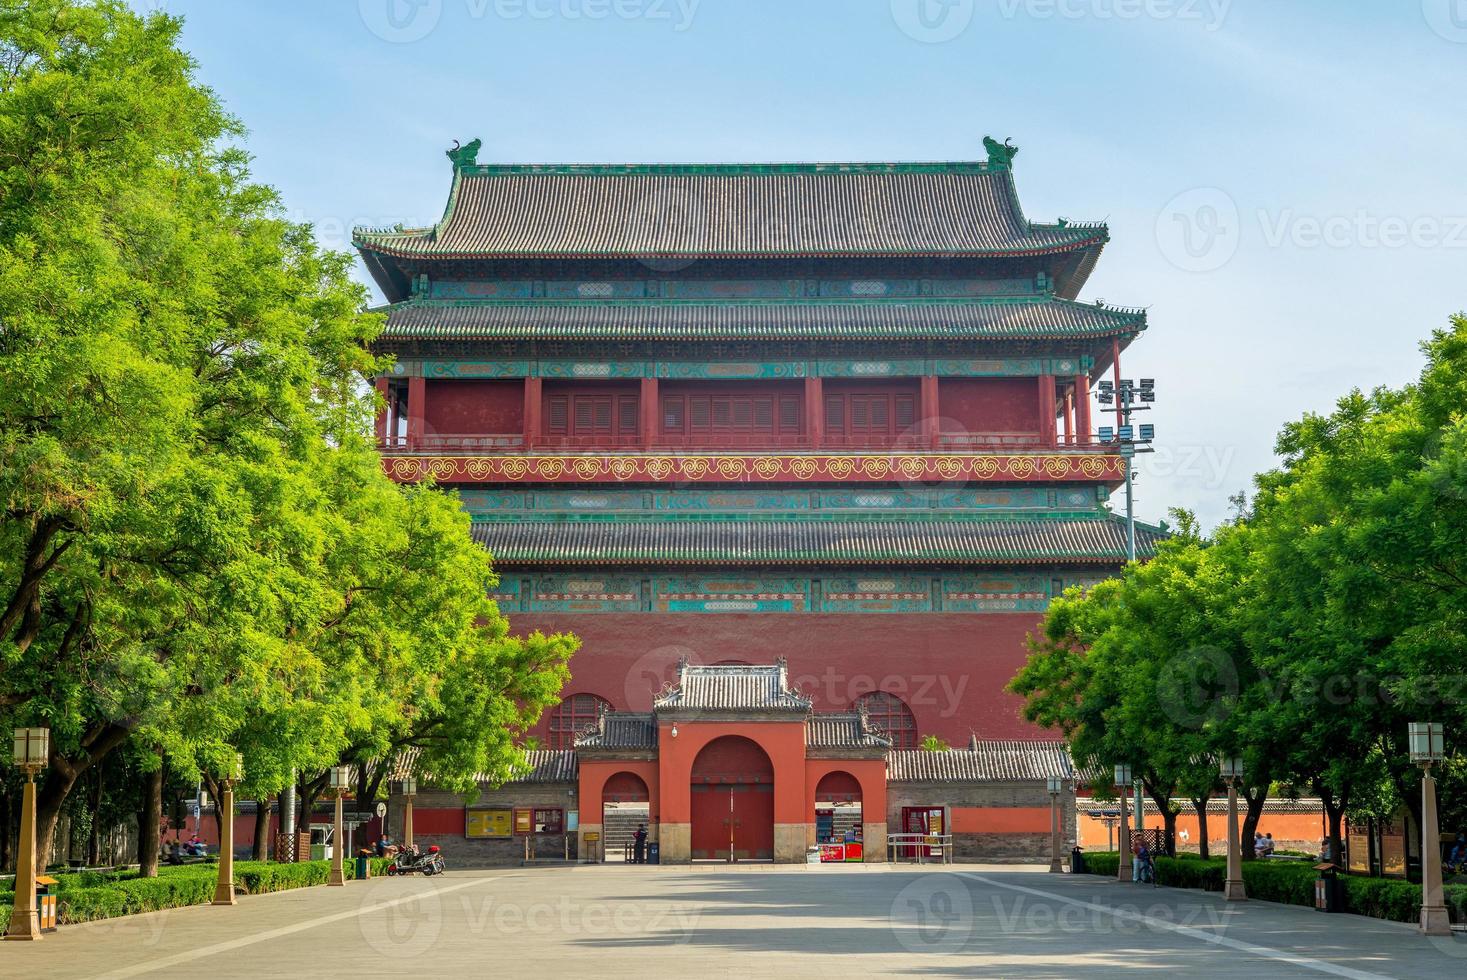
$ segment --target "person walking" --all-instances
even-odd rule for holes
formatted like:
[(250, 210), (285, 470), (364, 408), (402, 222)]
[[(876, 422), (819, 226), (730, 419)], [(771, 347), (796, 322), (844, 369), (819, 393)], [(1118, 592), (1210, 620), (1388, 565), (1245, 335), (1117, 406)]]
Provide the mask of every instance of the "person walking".
[(639, 864), (645, 863), (646, 853), (647, 832), (644, 825), (639, 824), (634, 836), (634, 863)]

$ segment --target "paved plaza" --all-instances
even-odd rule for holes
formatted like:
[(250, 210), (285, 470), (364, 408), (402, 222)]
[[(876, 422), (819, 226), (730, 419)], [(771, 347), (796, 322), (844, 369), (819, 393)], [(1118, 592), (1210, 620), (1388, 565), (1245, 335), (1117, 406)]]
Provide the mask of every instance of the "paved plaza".
[(0, 945), (0, 977), (341, 977), (395, 976), (720, 977), (899, 975), (927, 977), (1105, 977), (1144, 972), (1168, 977), (1379, 977), (1442, 978), (1467, 974), (1467, 936), (1426, 941), (1407, 926), (1263, 903), (1226, 907), (1217, 896), (1006, 868), (962, 867), (949, 871), (878, 867), (601, 867), (455, 872), (436, 879), (398, 878), (245, 898), (234, 908), (199, 907), (64, 928), (38, 944)]

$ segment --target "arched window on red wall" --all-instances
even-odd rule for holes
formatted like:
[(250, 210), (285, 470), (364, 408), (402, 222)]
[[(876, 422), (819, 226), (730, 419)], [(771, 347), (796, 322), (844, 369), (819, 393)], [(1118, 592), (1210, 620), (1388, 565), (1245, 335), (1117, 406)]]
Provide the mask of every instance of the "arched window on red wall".
[(918, 733), (914, 714), (904, 701), (888, 692), (876, 691), (863, 695), (856, 699), (856, 706), (865, 708), (871, 726), (891, 737), (896, 749), (915, 749), (918, 745)]
[(550, 711), (547, 732), (547, 747), (551, 749), (572, 749), (575, 734), (595, 725), (600, 712), (612, 710), (610, 702), (593, 694), (584, 693), (572, 695)]

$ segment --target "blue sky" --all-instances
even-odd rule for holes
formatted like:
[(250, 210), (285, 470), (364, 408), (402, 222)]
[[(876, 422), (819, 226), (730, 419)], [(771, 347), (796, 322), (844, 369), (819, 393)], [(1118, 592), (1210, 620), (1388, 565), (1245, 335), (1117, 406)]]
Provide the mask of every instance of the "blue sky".
[(325, 243), (345, 249), (350, 225), (435, 221), (447, 197), (451, 141), (482, 137), (481, 162), (982, 159), (982, 135), (1014, 139), (1019, 190), (1030, 217), (1109, 221), (1113, 238), (1083, 298), (1151, 308), (1151, 328), (1124, 358), (1126, 375), (1157, 377), (1159, 453), (1142, 463), (1138, 513), (1157, 520), (1170, 505), (1194, 508), (1209, 526), (1227, 515), (1227, 497), (1271, 464), (1276, 429), (1307, 410), (1325, 411), (1350, 387), (1405, 383), (1419, 370), (1418, 342), (1467, 302), (1467, 0), (307, 0), (137, 0), (186, 17), (185, 44), (200, 61), (200, 76), (248, 126), (257, 177), (278, 187), (293, 218), (313, 222)]

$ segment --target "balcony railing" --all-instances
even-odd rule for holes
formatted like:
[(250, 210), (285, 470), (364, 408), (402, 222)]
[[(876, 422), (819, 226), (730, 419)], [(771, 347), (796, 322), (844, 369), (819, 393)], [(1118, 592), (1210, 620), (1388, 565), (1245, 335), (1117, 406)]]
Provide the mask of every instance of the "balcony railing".
[(909, 432), (898, 435), (826, 433), (817, 444), (805, 435), (721, 434), (717, 436), (683, 436), (659, 435), (650, 446), (645, 445), (639, 435), (542, 436), (528, 444), (523, 433), (469, 434), (425, 433), (412, 440), (402, 435), (386, 437), (377, 443), (386, 454), (439, 454), (518, 455), (528, 453), (587, 452), (823, 452), (827, 451), (942, 452), (997, 452), (1012, 453), (1070, 451), (1103, 451), (1114, 448), (1090, 438), (1058, 436), (1053, 442), (1045, 442), (1038, 433), (999, 432), (985, 433), (947, 433), (940, 433), (930, 446)]

